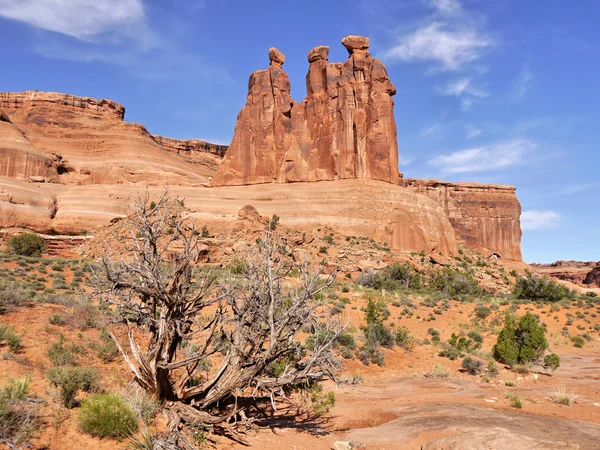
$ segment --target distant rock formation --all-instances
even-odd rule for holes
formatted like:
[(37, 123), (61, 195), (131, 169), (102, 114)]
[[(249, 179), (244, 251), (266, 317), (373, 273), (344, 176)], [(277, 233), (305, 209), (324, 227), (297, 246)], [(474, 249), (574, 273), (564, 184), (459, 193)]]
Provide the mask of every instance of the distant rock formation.
[(348, 35), (341, 41), (350, 54), (346, 63), (328, 63), (329, 48), (325, 46), (315, 47), (308, 53), (307, 96), (299, 105), (291, 99), (289, 78), (282, 67), (286, 57), (274, 47), (269, 50), (270, 65), (268, 69), (256, 71), (250, 76), (247, 103), (238, 116), (233, 139), (225, 158), (211, 184), (215, 186), (367, 178), (395, 183), (399, 180), (397, 139), (392, 97), (396, 92), (383, 64), (369, 55), (369, 38)]
[(488, 257), (494, 256), (514, 260), (521, 260), (522, 256), (520, 247), (521, 239), (520, 217), (521, 207), (516, 195), (514, 187), (505, 185), (494, 185), (462, 182), (456, 183), (434, 180), (410, 179), (401, 179), (400, 184), (433, 199), (441, 205), (449, 219), (458, 238), (468, 247)]
[(195, 185), (208, 183), (219, 165), (226, 147), (198, 140), (183, 141), (152, 135), (141, 125), (124, 121), (125, 107), (111, 100), (102, 100), (59, 93), (28, 91), (0, 93), (0, 154), (0, 175), (26, 181), (44, 181), (63, 184), (126, 184), (133, 183)]
[(600, 262), (592, 261), (583, 262), (583, 261), (572, 261), (558, 261), (548, 264), (531, 264), (532, 267), (542, 274), (556, 279), (569, 282), (587, 288), (600, 288)]

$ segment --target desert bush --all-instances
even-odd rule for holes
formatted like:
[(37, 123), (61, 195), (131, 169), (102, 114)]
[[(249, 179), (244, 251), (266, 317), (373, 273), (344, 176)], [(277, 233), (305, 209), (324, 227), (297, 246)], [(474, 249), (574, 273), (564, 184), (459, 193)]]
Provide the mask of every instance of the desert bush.
[(483, 368), (483, 364), (482, 361), (467, 356), (463, 360), (461, 365), (463, 369), (467, 370), (468, 373), (472, 375), (476, 375), (482, 372)]
[(147, 393), (147, 392), (136, 385), (132, 385), (122, 392), (122, 397), (130, 407), (136, 414), (139, 420), (141, 420), (144, 424), (149, 425), (160, 408), (160, 404)]
[(487, 363), (487, 373), (492, 377), (496, 377), (499, 373), (499, 369), (497, 364), (495, 360), (493, 359), (489, 359)]
[(58, 366), (72, 366), (77, 364), (78, 355), (84, 353), (85, 349), (80, 345), (72, 343), (67, 344), (64, 335), (61, 334), (56, 342), (50, 345), (47, 350), (47, 355), (53, 365)]
[(481, 304), (478, 304), (475, 308), (474, 312), (477, 318), (482, 320), (487, 318), (491, 313), (492, 312), (489, 306)]
[(358, 358), (363, 364), (367, 366), (372, 363), (381, 366), (385, 365), (384, 359), (384, 355), (380, 348), (376, 346), (367, 344), (360, 347), (358, 353)]
[(383, 301), (369, 298), (365, 312), (366, 325), (361, 327), (368, 345), (375, 346), (380, 345), (389, 348), (393, 347), (394, 343), (394, 338), (389, 328), (385, 325), (384, 321), (389, 317), (389, 311)]
[(5, 309), (10, 310), (25, 303), (32, 301), (35, 298), (36, 294), (32, 286), (28, 286), (21, 282), (6, 280), (0, 280), (0, 310)]
[(100, 359), (105, 363), (108, 363), (114, 360), (119, 354), (118, 348), (106, 329), (102, 328), (99, 335), (99, 341), (94, 342), (90, 345), (92, 349), (96, 351), (96, 356)]
[(454, 360), (460, 357), (464, 357), (465, 353), (471, 353), (481, 348), (481, 342), (477, 342), (466, 336), (460, 336), (454, 333), (453, 332), (448, 342), (443, 344), (443, 350), (439, 352), (439, 356), (448, 358)]
[(425, 377), (432, 378), (445, 378), (449, 377), (450, 373), (444, 366), (440, 364), (436, 364), (435, 368), (432, 371), (425, 374)]
[(94, 389), (99, 378), (99, 374), (97, 370), (89, 367), (55, 367), (50, 368), (46, 374), (48, 381), (59, 390), (59, 397), (63, 406), (70, 408), (74, 405), (75, 398), (79, 391), (89, 392)]
[(570, 338), (574, 346), (578, 348), (582, 348), (583, 347), (585, 343), (585, 339), (581, 336), (579, 335), (575, 335)]
[(544, 328), (538, 324), (535, 316), (528, 312), (517, 322), (515, 317), (511, 315), (507, 315), (504, 326), (498, 336), (497, 341), (492, 350), (495, 359), (499, 361), (513, 366), (518, 363), (526, 364), (538, 360), (549, 345), (545, 337)]
[(388, 290), (397, 290), (402, 288), (413, 289), (421, 289), (421, 279), (419, 274), (415, 272), (410, 264), (396, 262), (377, 272), (369, 271), (361, 273), (357, 279), (357, 283), (364, 286), (379, 290), (383, 289)]
[(12, 327), (6, 324), (0, 323), (0, 345), (6, 344), (11, 352), (15, 353), (22, 349), (22, 336), (17, 335)]
[(482, 292), (482, 288), (478, 284), (474, 277), (467, 273), (448, 268), (444, 268), (444, 269), (433, 272), (429, 285), (430, 287), (447, 295), (454, 296), (470, 296), (478, 294)]
[(589, 291), (585, 293), (586, 297), (596, 298), (598, 295), (597, 293), (592, 291)]
[(570, 299), (574, 297), (575, 293), (571, 290), (553, 280), (542, 277), (529, 271), (525, 271), (527, 276), (518, 278), (513, 293), (517, 298), (533, 300), (539, 300), (551, 302), (557, 302), (566, 299)]
[(36, 430), (39, 429), (39, 404), (30, 398), (30, 379), (26, 377), (21, 379), (10, 380), (8, 385), (0, 389), (0, 443), (6, 444), (7, 448), (14, 449), (30, 448), (29, 444)]
[(544, 357), (544, 366), (553, 370), (556, 370), (559, 366), (560, 368), (560, 357), (556, 353), (552, 353), (547, 355)]
[(408, 328), (402, 325), (396, 332), (394, 337), (396, 345), (409, 351), (413, 349), (415, 345), (415, 341)]
[(122, 397), (117, 394), (94, 394), (90, 398), (83, 402), (78, 415), (78, 421), (79, 425), (83, 431), (97, 437), (106, 438), (123, 438), (131, 435), (137, 431), (138, 427), (135, 414)]
[(553, 402), (562, 405), (568, 406), (572, 406), (575, 402), (578, 397), (579, 396), (567, 390), (566, 388), (562, 387), (552, 393), (550, 397)]
[(44, 240), (38, 235), (34, 233), (24, 233), (11, 237), (7, 242), (7, 247), (10, 252), (18, 255), (27, 256), (34, 256), (39, 257), (42, 253), (46, 251), (46, 245)]
[(518, 396), (508, 393), (510, 394), (506, 394), (506, 397), (509, 401), (510, 406), (515, 407), (513, 408), (521, 409), (522, 407), (522, 402)]
[(311, 402), (311, 408), (315, 416), (320, 416), (330, 411), (335, 405), (336, 398), (335, 397), (335, 393), (330, 391), (331, 392), (323, 393), (323, 385), (319, 383), (309, 386), (309, 391)]

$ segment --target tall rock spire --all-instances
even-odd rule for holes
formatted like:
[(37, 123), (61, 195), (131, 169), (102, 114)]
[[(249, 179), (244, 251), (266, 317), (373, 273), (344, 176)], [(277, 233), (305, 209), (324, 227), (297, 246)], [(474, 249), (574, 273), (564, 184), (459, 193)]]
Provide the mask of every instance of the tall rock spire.
[(291, 99), (289, 78), (282, 67), (286, 57), (274, 47), (269, 50), (270, 68), (253, 73), (250, 78), (247, 102), (238, 117), (232, 142), (212, 184), (216, 186), (266, 183), (273, 182), (278, 183), (356, 178), (368, 178), (396, 183), (399, 177), (397, 139), (392, 97), (396, 92), (383, 64), (369, 55), (369, 38), (357, 36), (347, 36), (341, 41), (350, 54), (346, 63), (328, 63), (329, 46), (318, 46), (308, 53), (309, 70), (306, 78), (307, 96), (299, 105)]

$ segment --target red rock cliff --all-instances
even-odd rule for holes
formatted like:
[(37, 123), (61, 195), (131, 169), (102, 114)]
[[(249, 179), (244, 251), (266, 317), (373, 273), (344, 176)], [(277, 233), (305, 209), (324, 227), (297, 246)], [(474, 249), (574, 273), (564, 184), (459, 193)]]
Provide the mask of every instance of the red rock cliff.
[(490, 185), (464, 182), (454, 183), (435, 180), (403, 179), (400, 184), (436, 200), (444, 209), (453, 227), (457, 238), (462, 241), (466, 246), (487, 256), (496, 255), (502, 258), (517, 260), (522, 260), (520, 245), (521, 239), (520, 219), (521, 207), (515, 193), (516, 189), (512, 186), (500, 185)]
[(350, 54), (346, 63), (328, 63), (328, 46), (317, 47), (309, 52), (308, 59), (310, 65), (307, 77), (307, 97), (299, 104), (291, 100), (289, 79), (282, 67), (286, 57), (275, 48), (269, 50), (270, 67), (250, 75), (247, 103), (238, 116), (233, 139), (224, 160), (212, 182), (213, 186), (366, 178), (396, 183), (399, 177), (397, 140), (392, 97), (396, 92), (383, 64), (369, 55), (369, 40), (363, 37), (348, 36), (341, 41)]

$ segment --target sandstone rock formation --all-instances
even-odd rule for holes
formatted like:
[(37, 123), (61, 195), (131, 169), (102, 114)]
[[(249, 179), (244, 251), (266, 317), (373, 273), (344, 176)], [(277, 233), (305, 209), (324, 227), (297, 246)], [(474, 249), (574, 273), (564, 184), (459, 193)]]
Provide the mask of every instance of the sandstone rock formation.
[(325, 46), (315, 47), (308, 53), (307, 96), (299, 105), (291, 99), (289, 78), (282, 68), (285, 58), (278, 49), (269, 49), (270, 67), (253, 73), (250, 77), (247, 103), (238, 116), (233, 139), (225, 158), (212, 182), (213, 186), (364, 178), (368, 178), (396, 183), (399, 177), (397, 140), (392, 97), (396, 92), (383, 64), (369, 55), (369, 40), (363, 37), (349, 36), (341, 41), (350, 54), (346, 63), (328, 63), (329, 48)]
[(186, 184), (190, 185), (207, 183), (214, 174), (221, 159), (219, 153), (224, 151), (202, 141), (180, 141), (154, 137), (143, 126), (123, 121), (125, 108), (112, 100), (101, 100), (56, 93), (32, 92), (16, 93), (0, 93), (0, 107), (8, 121), (0, 121), (0, 175), (25, 180), (35, 177), (63, 184), (111, 184), (146, 183), (161, 185), (166, 184)]
[(587, 288), (600, 288), (600, 262), (588, 261), (589, 262), (575, 261), (557, 261), (550, 264), (532, 264), (530, 265), (543, 275)]
[(462, 241), (466, 246), (489, 257), (495, 255), (501, 258), (516, 260), (522, 260), (520, 245), (521, 239), (520, 217), (521, 207), (515, 193), (516, 189), (512, 186), (500, 185), (490, 185), (475, 183), (453, 183), (436, 180), (402, 179), (400, 184), (427, 196), (439, 203), (445, 211), (452, 225), (458, 239)]

